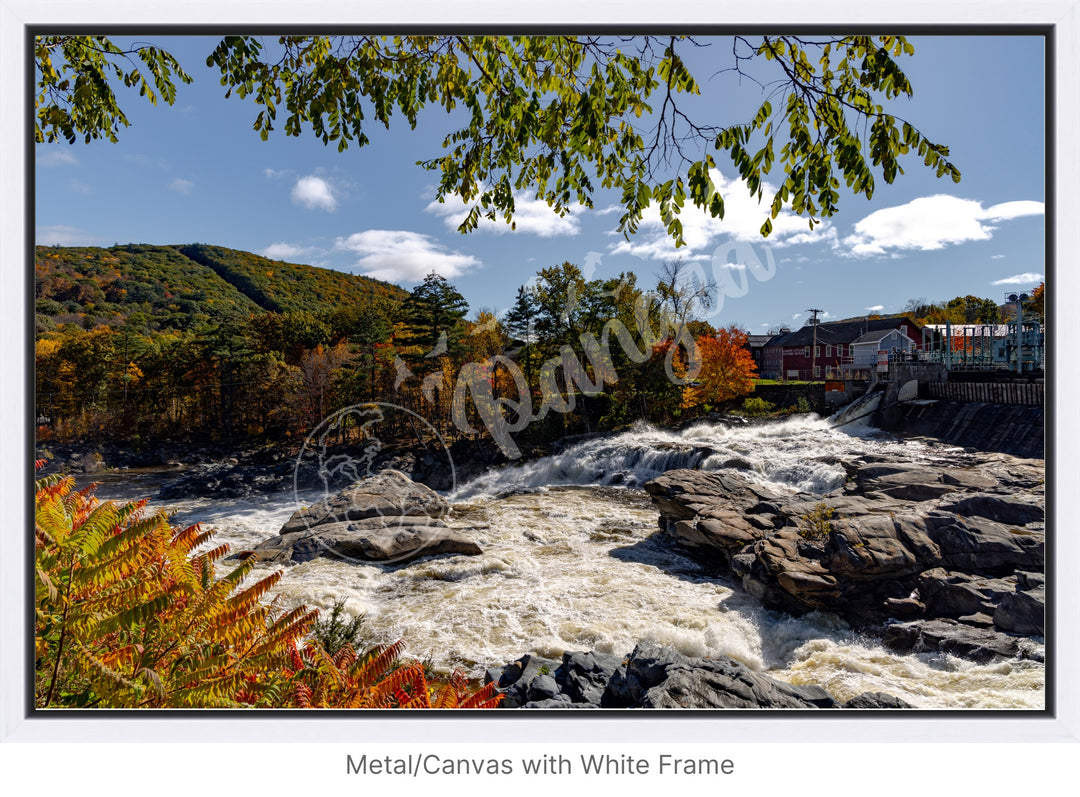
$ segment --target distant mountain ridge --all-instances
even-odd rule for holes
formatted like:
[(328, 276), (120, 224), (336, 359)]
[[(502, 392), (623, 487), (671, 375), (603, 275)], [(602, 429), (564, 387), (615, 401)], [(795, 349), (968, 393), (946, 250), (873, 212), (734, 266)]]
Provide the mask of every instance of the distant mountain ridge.
[(190, 329), (205, 324), (270, 312), (306, 311), (317, 314), (347, 305), (362, 305), (377, 299), (402, 300), (408, 292), (392, 283), (324, 268), (272, 260), (252, 253), (204, 244), (158, 246), (131, 243), (108, 248), (41, 246), (35, 247), (35, 312), (39, 333), (64, 323), (75, 323), (88, 329), (102, 324), (117, 325), (135, 315), (151, 329)]

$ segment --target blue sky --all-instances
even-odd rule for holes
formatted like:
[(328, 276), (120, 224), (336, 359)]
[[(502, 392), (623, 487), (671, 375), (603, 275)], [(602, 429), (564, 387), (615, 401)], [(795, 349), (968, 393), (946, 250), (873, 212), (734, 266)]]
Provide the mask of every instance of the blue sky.
[[(688, 246), (676, 251), (650, 215), (630, 240), (615, 232), (617, 196), (595, 195), (595, 208), (560, 217), (527, 196), (520, 197), (516, 232), (498, 222), (463, 236), (454, 229), (465, 211), (461, 205), (433, 203), (435, 176), (414, 163), (437, 154), (449, 123), (440, 110), (427, 111), (415, 131), (371, 129), (372, 146), (340, 153), (310, 136), (286, 138), (277, 131), (264, 143), (251, 129), (255, 106), (235, 98), (225, 100), (215, 72), (202, 65), (215, 42), (212, 38), (145, 36), (176, 54), (195, 82), (181, 87), (175, 105), (151, 107), (135, 95), (120, 96), (132, 126), (121, 130), (119, 142), (37, 145), (35, 227), (38, 244), (78, 245), (212, 243), (296, 262), (370, 274), (410, 287), (434, 269), (451, 279), (474, 309), (507, 309), (517, 290), (541, 268), (569, 260), (599, 278), (632, 269), (649, 288), (663, 262), (678, 255), (727, 289), (708, 319), (716, 325), (737, 323), (751, 332), (802, 324), (810, 307), (821, 308), (826, 319), (900, 310), (911, 297), (941, 300), (968, 293), (1000, 300), (1008, 289), (1033, 287), (1044, 275), (1045, 126), (1043, 40), (1033, 36), (912, 36), (916, 54), (901, 61), (914, 87), (914, 97), (894, 107), (933, 141), (947, 144), (963, 180), (938, 179), (913, 157), (893, 186), (880, 181), (872, 201), (842, 195), (840, 212), (810, 233), (806, 220), (783, 215), (767, 241), (756, 233), (767, 211), (753, 203), (728, 162), (717, 158), (728, 211), (723, 222), (706, 219), (691, 207), (684, 212)], [(730, 42), (718, 38), (713, 46), (695, 53), (692, 66), (706, 93), (694, 106), (714, 124), (742, 121), (762, 102), (760, 87), (719, 70), (729, 64)]]

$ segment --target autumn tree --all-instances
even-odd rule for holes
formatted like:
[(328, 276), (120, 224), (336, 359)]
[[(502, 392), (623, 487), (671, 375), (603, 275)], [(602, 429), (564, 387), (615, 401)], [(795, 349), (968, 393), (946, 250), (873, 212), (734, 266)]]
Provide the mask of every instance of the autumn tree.
[(1041, 322), (1045, 316), (1045, 282), (1041, 282), (1032, 292), (1030, 305), (1031, 311), (1035, 313)]
[[(562, 214), (576, 202), (591, 208), (597, 189), (611, 190), (621, 198), (620, 232), (633, 234), (650, 204), (657, 206), (669, 233), (682, 244), (681, 210), (687, 202), (722, 219), (726, 204), (711, 176), (719, 157), (728, 159), (753, 196), (768, 201), (761, 233), (767, 236), (782, 208), (807, 217), (811, 226), (838, 211), (841, 180), (853, 195), (873, 196), (879, 178), (891, 184), (908, 158), (958, 182), (961, 173), (948, 161), (948, 148), (931, 141), (888, 106), (914, 94), (899, 61), (914, 54), (914, 46), (902, 36), (736, 35), (719, 48), (729, 69), (740, 74), (754, 66), (753, 79), (771, 88), (748, 123), (692, 115), (687, 99), (703, 92), (685, 54), (708, 43), (687, 36), (427, 35), (283, 35), (268, 43), (258, 36), (226, 35), (206, 58), (218, 70), (226, 93), (256, 104), (255, 131), (265, 140), (279, 124), (286, 136), (310, 135), (341, 150), (370, 145), (369, 126), (416, 125), (426, 107), (442, 107), (453, 122), (443, 138), (443, 151), (420, 164), (438, 175), (436, 198), (459, 197), (469, 208), (460, 230), (474, 230), (482, 218), (514, 221), (516, 193), (527, 190)], [(136, 88), (150, 103), (175, 101), (177, 82), (191, 82), (175, 57), (159, 47), (137, 43), (126, 49), (104, 36), (50, 35), (35, 38), (35, 141), (115, 139), (127, 121), (113, 88), (117, 83)], [(777, 163), (784, 172), (772, 197), (764, 198), (765, 179)]]
[(688, 386), (684, 393), (684, 407), (693, 407), (703, 404), (716, 404), (747, 395), (753, 391), (756, 375), (756, 367), (748, 347), (747, 333), (731, 325), (717, 331), (715, 335), (706, 335), (697, 339), (697, 348), (701, 363), (700, 372), (694, 384)]

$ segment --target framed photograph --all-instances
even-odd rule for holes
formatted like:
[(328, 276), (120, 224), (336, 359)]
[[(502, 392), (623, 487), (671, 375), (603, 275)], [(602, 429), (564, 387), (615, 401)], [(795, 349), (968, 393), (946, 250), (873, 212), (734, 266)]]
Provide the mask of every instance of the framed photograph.
[(934, 19), (835, 5), (744, 11), (689, 7), (673, 19), (644, 6), (619, 19), (567, 5), (542, 24), (520, 10), (409, 4), (410, 11), (231, 3), (219, 10), (150, 11), (118, 2), (87, 10), (3, 1), (4, 95), (4, 324), (11, 337), (5, 499), (22, 525), (3, 538), (4, 741), (79, 742), (283, 742), (282, 734), (323, 744), (322, 782), (475, 779), (485, 789), (559, 778), (733, 779), (765, 759), (768, 742), (895, 743), (1077, 740), (1075, 542), (1070, 532), (1076, 449), (1067, 399), (1075, 381), (1063, 322), (1076, 291), (1076, 0), (958, 20), (959, 2)]

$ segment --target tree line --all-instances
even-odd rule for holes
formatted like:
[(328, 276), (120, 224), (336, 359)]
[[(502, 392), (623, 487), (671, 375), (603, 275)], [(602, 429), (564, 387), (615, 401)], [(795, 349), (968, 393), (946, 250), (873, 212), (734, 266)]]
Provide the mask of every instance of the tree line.
[[(567, 262), (541, 270), (518, 290), (513, 306), (502, 315), (484, 307), (473, 312), (456, 286), (434, 272), (401, 298), (388, 291), (359, 303), (322, 305), (317, 309), (234, 313), (184, 327), (159, 328), (141, 311), (91, 326), (66, 321), (39, 331), (35, 352), (38, 437), (64, 441), (108, 440), (136, 444), (167, 440), (235, 445), (300, 438), (337, 410), (357, 403), (378, 402), (400, 406), (425, 418), (446, 440), (490, 436), (493, 411), (499, 423), (512, 424), (525, 443), (620, 427), (638, 420), (665, 422), (709, 409), (751, 390), (754, 368), (743, 332), (733, 328), (718, 330), (692, 316), (705, 297), (681, 284), (681, 264), (670, 264), (653, 288), (642, 288), (633, 272), (590, 281), (576, 264)], [(520, 417), (522, 400), (534, 407), (528, 418)], [(466, 373), (472, 380), (468, 393), (459, 382)]]

